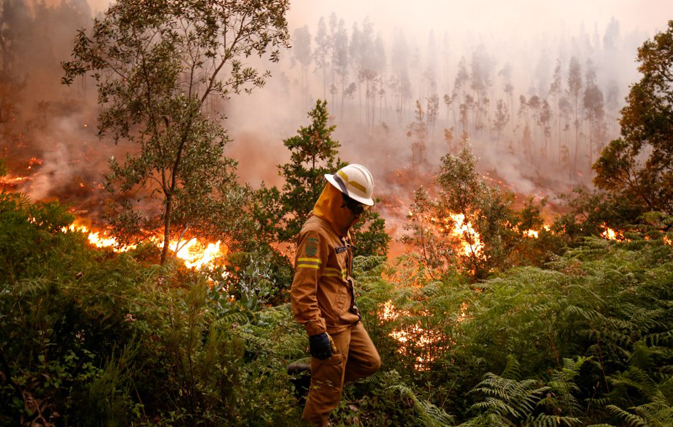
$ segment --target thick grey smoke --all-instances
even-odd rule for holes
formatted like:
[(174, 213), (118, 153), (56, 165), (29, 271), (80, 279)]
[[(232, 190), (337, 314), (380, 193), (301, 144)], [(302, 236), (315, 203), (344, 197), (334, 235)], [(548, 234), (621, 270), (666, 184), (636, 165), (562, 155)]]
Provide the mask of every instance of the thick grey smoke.
[[(630, 86), (638, 77), (635, 61), (638, 45), (666, 25), (665, 17), (673, 15), (673, 3), (650, 0), (645, 2), (597, 0), (588, 5), (575, 1), (541, 7), (538, 1), (503, 2), (480, 0), (459, 7), (438, 1), (398, 2), (375, 0), (369, 2), (295, 0), (289, 17), (294, 47), (270, 67), (273, 75), (265, 87), (226, 102), (227, 127), (232, 140), (227, 153), (240, 161), (239, 172), (242, 181), (281, 185), (275, 166), (287, 161), (290, 155), (281, 143), (308, 122), (306, 115), (318, 99), (327, 99), (344, 160), (369, 166), (377, 179), (377, 189), (391, 215), (402, 215), (416, 185), (429, 183), (443, 155), (456, 150), (464, 132), (469, 138), (484, 173), (522, 195), (553, 196), (579, 183), (590, 183), (590, 165), (603, 145), (618, 134), (617, 115)], [(108, 1), (54, 0), (46, 3), (21, 0), (2, 0), (1, 7), (0, 152), (14, 175), (24, 175), (33, 156), (44, 162), (24, 188), (35, 198), (58, 197), (94, 209), (101, 198), (100, 186), (110, 154), (120, 157), (124, 149), (96, 139), (96, 94), (92, 82), (80, 81), (71, 87), (62, 86), (60, 62), (69, 58), (76, 29), (90, 25), (91, 15), (105, 9)], [(422, 119), (417, 118), (416, 101), (420, 102)]]
[[(416, 120), (416, 101), (420, 101), (426, 133), (424, 140), (426, 150), (421, 167), (432, 168), (437, 166), (442, 155), (456, 148), (465, 130), (485, 168), (495, 170), (519, 192), (530, 193), (537, 188), (533, 178), (543, 170), (548, 176), (551, 166), (559, 176), (559, 182), (571, 185), (584, 181), (576, 172), (588, 176), (590, 150), (584, 141), (591, 130), (584, 104), (589, 68), (595, 69), (594, 85), (600, 93), (602, 134), (594, 139), (591, 153), (594, 159), (600, 146), (616, 135), (618, 111), (629, 85), (637, 76), (634, 64), (635, 49), (646, 36), (642, 33), (621, 35), (615, 20), (603, 32), (590, 35), (579, 30), (576, 35), (554, 39), (543, 39), (517, 44), (512, 40), (472, 36), (451, 38), (446, 31), (440, 38), (431, 30), (423, 37), (397, 30), (387, 38), (377, 30), (373, 20), (346, 23), (334, 15), (295, 32), (295, 47), (274, 70), (275, 75), (266, 88), (248, 98), (232, 100), (229, 127), (235, 140), (239, 131), (249, 136), (252, 128), (268, 136), (257, 141), (291, 136), (299, 125), (306, 123), (305, 115), (317, 98), (326, 98), (337, 127), (335, 137), (343, 143), (342, 154), (349, 161), (370, 164), (383, 175), (412, 163), (410, 127)], [(570, 63), (573, 58), (579, 65), (579, 77), (583, 81), (577, 93), (579, 129), (574, 125), (574, 99), (568, 85)], [(324, 39), (338, 40), (340, 29), (345, 29), (346, 46), (331, 46)], [(571, 157), (573, 176), (568, 179), (565, 165), (558, 159), (563, 156)], [(556, 94), (549, 94), (557, 64), (560, 86)], [(573, 104), (559, 124), (561, 100)], [(498, 129), (498, 102), (507, 117)], [(249, 111), (266, 111), (264, 123), (260, 123), (258, 114), (250, 115)], [(340, 50), (347, 50), (347, 60), (339, 60)], [(461, 107), (467, 110), (464, 124), (461, 118)], [(447, 141), (445, 130), (452, 135)], [(446, 97), (453, 98), (447, 106)]]
[(98, 191), (105, 167), (106, 144), (99, 141), (95, 134), (96, 124), (95, 90), (81, 82), (73, 87), (65, 87), (60, 82), (62, 74), (60, 62), (69, 58), (77, 29), (91, 25), (91, 9), (85, 0), (72, 0), (55, 3), (29, 2), (22, 0), (2, 0), (0, 7), (0, 36), (1, 42), (0, 86), (2, 113), (0, 117), (0, 147), (10, 173), (19, 176), (28, 175), (30, 179), (19, 188), (35, 199), (57, 198), (75, 203), (81, 208), (99, 203)]

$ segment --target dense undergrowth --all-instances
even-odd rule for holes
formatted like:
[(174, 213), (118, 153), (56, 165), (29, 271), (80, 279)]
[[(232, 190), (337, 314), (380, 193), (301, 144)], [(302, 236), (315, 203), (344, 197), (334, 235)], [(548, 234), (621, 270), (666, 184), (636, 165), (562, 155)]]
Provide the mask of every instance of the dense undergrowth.
[[(334, 426), (549, 426), (586, 425), (671, 426), (673, 416), (673, 250), (660, 239), (647, 240), (634, 233), (628, 242), (613, 242), (592, 238), (540, 268), (517, 268), (483, 282), (470, 283), (458, 274), (428, 270), (412, 254), (387, 262), (382, 258), (358, 258), (356, 269), (363, 320), (383, 358), (383, 369), (372, 377), (346, 388), (344, 398), (331, 419)], [(269, 305), (243, 289), (254, 289), (246, 275), (246, 287), (237, 287), (235, 274), (226, 283), (208, 282), (205, 276), (171, 263), (162, 268), (145, 261), (154, 249), (145, 247), (123, 254), (91, 248), (82, 233), (61, 231), (72, 219), (63, 207), (52, 203), (32, 203), (20, 195), (0, 194), (0, 425), (120, 426), (167, 425), (296, 426), (301, 412), (285, 370), (287, 363), (306, 356), (307, 342), (304, 331), (293, 321), (288, 304)], [(383, 320), (386, 301), (400, 315)], [(398, 341), (400, 331), (410, 331), (406, 342)]]

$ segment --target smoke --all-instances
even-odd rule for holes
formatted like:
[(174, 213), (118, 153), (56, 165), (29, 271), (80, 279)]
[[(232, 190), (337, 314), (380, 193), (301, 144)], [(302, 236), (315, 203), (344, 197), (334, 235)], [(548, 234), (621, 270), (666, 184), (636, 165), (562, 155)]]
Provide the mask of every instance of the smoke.
[[(273, 70), (275, 76), (265, 88), (243, 101), (232, 102), (232, 116), (243, 117), (253, 111), (256, 119), (261, 111), (266, 112), (262, 128), (288, 129), (290, 133), (278, 137), (277, 142), (292, 135), (316, 100), (325, 97), (337, 128), (334, 137), (341, 142), (342, 159), (367, 165), (375, 174), (379, 192), (410, 195), (417, 180), (408, 180), (404, 188), (385, 180), (398, 169), (408, 168), (430, 177), (437, 170), (442, 156), (457, 149), (462, 132), (466, 130), (482, 170), (496, 176), (517, 194), (554, 197), (578, 184), (591, 184), (590, 161), (595, 160), (602, 146), (618, 135), (618, 114), (630, 84), (638, 78), (634, 60), (638, 46), (655, 31), (666, 26), (661, 13), (633, 13), (643, 6), (632, 2), (609, 2), (604, 9), (573, 2), (556, 7), (529, 1), (503, 4), (483, 1), (458, 7), (431, 1), (391, 4), (375, 1), (364, 4), (347, 1), (336, 3), (296, 2), (290, 17), (295, 46)], [(407, 134), (415, 119), (414, 102), (420, 101), (428, 128), (425, 140), (426, 155), (422, 164), (412, 165), (412, 139)], [(583, 97), (588, 85), (589, 68), (595, 68), (595, 85), (601, 93), (600, 123), (589, 123)], [(582, 84), (575, 108), (563, 113), (561, 102), (573, 103), (568, 91), (569, 66), (572, 57), (579, 61)], [(341, 28), (345, 28), (349, 60), (344, 77), (340, 77), (339, 47), (321, 60), (321, 51), (332, 49), (323, 40), (338, 42)], [(475, 107), (467, 114), (468, 126), (461, 125), (460, 108), (467, 95), (486, 105), (482, 113)], [(494, 131), (497, 101), (507, 107), (508, 121), (500, 132)], [(558, 64), (561, 89), (557, 95), (549, 93)], [(257, 138), (255, 152), (264, 152), (272, 147)], [(432, 97), (437, 96), (435, 118), (429, 119)], [(228, 126), (234, 138), (240, 126), (233, 120)], [(673, 9), (667, 2), (652, 2), (658, 9)], [(465, 81), (457, 88), (461, 63), (464, 67)], [(446, 96), (459, 96), (450, 107), (443, 102)], [(342, 97), (349, 86), (358, 88), (354, 95)], [(445, 129), (450, 131), (452, 141), (443, 139)], [(247, 159), (241, 159), (241, 169), (246, 169)], [(555, 118), (565, 113), (563, 121)], [(370, 80), (367, 71), (376, 75)], [(251, 130), (246, 126), (246, 139)]]
[[(638, 45), (666, 25), (666, 17), (673, 16), (673, 3), (666, 1), (572, 1), (552, 5), (530, 0), (503, 2), (480, 0), (459, 5), (431, 0), (407, 2), (341, 0), (320, 2), (294, 0), (288, 18), (295, 48), (282, 54), (280, 63), (253, 62), (272, 71), (268, 84), (249, 95), (239, 95), (223, 103), (230, 140), (226, 153), (239, 161), (239, 179), (252, 185), (282, 185), (276, 166), (289, 161), (289, 153), (281, 142), (308, 124), (307, 114), (317, 99), (327, 98), (342, 160), (366, 165), (375, 175), (377, 192), (390, 219), (402, 217), (416, 186), (430, 184), (443, 156), (456, 150), (464, 132), (468, 135), (483, 172), (519, 194), (553, 197), (580, 183), (590, 184), (590, 164), (602, 145), (618, 134), (617, 118), (630, 84), (638, 78), (635, 60)], [(60, 62), (69, 59), (77, 29), (90, 26), (92, 15), (108, 7), (108, 0), (53, 0), (46, 3), (21, 0), (2, 0), (0, 35), (3, 39), (0, 72), (0, 151), (13, 175), (33, 175), (23, 189), (36, 199), (58, 197), (95, 211), (102, 202), (101, 185), (110, 155), (122, 158), (124, 148), (96, 138), (96, 91), (90, 81), (80, 80), (71, 87), (62, 86)], [(602, 95), (601, 118), (591, 119), (583, 105), (592, 66), (595, 71), (594, 83)], [(573, 57), (580, 63), (581, 92), (575, 101), (569, 94), (570, 64)], [(415, 124), (424, 126), (423, 153), (412, 152)], [(561, 89), (555, 95), (552, 88), (558, 63)], [(32, 157), (42, 158), (42, 166), (27, 170)], [(578, 102), (580, 126), (575, 125), (573, 101)], [(420, 102), (423, 118), (417, 119), (416, 101)]]

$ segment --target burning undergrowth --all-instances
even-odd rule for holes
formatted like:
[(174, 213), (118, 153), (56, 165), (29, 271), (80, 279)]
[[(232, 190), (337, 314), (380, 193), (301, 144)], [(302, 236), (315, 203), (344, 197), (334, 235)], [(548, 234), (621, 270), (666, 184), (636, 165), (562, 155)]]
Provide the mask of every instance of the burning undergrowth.
[[(185, 267), (204, 272), (212, 272), (219, 267), (223, 267), (229, 250), (228, 246), (221, 241), (209, 242), (195, 237), (170, 240), (169, 247), (174, 256), (183, 263)], [(139, 244), (124, 244), (112, 235), (109, 229), (93, 229), (87, 221), (75, 220), (71, 225), (62, 229), (63, 232), (78, 232), (84, 234), (91, 245), (100, 248), (108, 248), (118, 253), (131, 251), (137, 248)], [(154, 245), (161, 250), (164, 240), (160, 233), (146, 233), (150, 236), (144, 243)]]

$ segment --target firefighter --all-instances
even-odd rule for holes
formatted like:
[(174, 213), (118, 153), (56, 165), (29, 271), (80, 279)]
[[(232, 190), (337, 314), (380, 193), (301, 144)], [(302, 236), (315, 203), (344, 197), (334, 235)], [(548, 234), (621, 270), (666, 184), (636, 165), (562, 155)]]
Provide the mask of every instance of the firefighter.
[(381, 367), (381, 359), (361, 321), (361, 315), (355, 300), (354, 282), (352, 276), (353, 249), (349, 230), (373, 204), (373, 179), (369, 171), (361, 165), (351, 164), (334, 173), (325, 175), (327, 182), (310, 216), (299, 233), (294, 276), (291, 292), (292, 309), (296, 320), (304, 326), (309, 337), (311, 382), (302, 419), (314, 425), (326, 426), (329, 414), (339, 403), (344, 382), (352, 381), (366, 377), (376, 372)]

